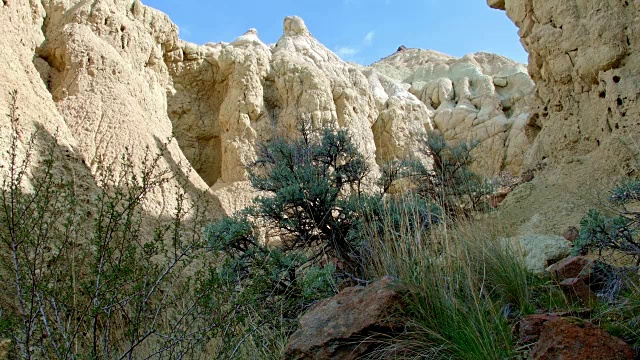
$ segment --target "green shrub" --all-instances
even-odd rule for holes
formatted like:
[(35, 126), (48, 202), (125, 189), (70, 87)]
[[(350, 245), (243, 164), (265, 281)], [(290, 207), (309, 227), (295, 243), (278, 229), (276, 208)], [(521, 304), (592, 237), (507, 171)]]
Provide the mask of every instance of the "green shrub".
[(473, 159), (471, 152), (476, 145), (463, 142), (453, 146), (445, 140), (443, 135), (435, 132), (430, 132), (424, 138), (420, 151), (433, 162), (429, 164), (422, 161), (410, 161), (409, 166), (409, 173), (415, 184), (415, 191), (432, 202), (440, 205), (449, 219), (455, 220), (461, 217), (465, 218), (476, 212), (486, 210), (487, 206), (484, 198), (493, 192), (493, 188), (487, 180), (470, 170)]
[(358, 201), (362, 194), (362, 185), (369, 171), (367, 164), (344, 130), (324, 129), (318, 138), (301, 126), (302, 135), (299, 139), (288, 141), (277, 139), (263, 146), (256, 161), (249, 169), (251, 183), (257, 189), (268, 194), (256, 199), (256, 205), (250, 208), (247, 213), (263, 222), (267, 228), (274, 229), (281, 240), (281, 247), (286, 250), (304, 249), (306, 251), (315, 250), (314, 258), (324, 254), (335, 257), (348, 266), (357, 263), (358, 251), (352, 240), (352, 230), (358, 226)]
[(613, 250), (634, 260), (637, 266), (640, 266), (640, 241), (638, 236), (640, 228), (640, 212), (627, 208), (631, 204), (640, 200), (640, 179), (628, 179), (623, 181), (612, 190), (610, 200), (614, 210), (611, 216), (595, 209), (590, 209), (581, 221), (580, 234), (575, 244), (575, 251), (579, 252), (593, 250), (597, 250), (602, 257), (604, 250)]
[[(0, 193), (0, 280), (5, 286), (0, 297), (0, 338), (10, 338), (13, 358), (129, 358), (198, 356), (217, 331), (220, 321), (215, 316), (218, 302), (203, 300), (216, 298), (216, 289), (203, 286), (210, 266), (206, 253), (207, 244), (201, 233), (203, 208), (186, 208), (186, 195), (178, 191), (173, 217), (167, 219), (151, 233), (144, 232), (143, 223), (148, 220), (142, 207), (150, 193), (166, 186), (170, 178), (158, 165), (164, 154), (152, 155), (148, 150), (142, 168), (133, 170), (130, 152), (123, 153), (120, 164), (98, 168), (100, 181), (90, 195), (68, 173), (55, 138), (40, 130), (27, 143), (23, 161), (19, 157), (17, 92), (13, 92), (9, 116), (12, 128), (7, 166)], [(34, 153), (39, 141), (47, 148), (42, 155)], [(87, 170), (86, 179), (92, 178)]]

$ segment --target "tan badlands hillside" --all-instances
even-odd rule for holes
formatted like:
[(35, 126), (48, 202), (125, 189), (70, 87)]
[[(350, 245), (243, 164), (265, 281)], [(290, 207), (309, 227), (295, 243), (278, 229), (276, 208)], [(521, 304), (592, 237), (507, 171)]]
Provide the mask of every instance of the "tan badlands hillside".
[[(60, 152), (69, 156), (69, 173), (82, 178), (91, 186), (91, 174), (100, 162), (118, 157), (129, 146), (140, 158), (145, 146), (155, 150), (173, 134), (162, 165), (185, 180), (178, 184), (194, 195), (206, 190), (221, 213), (229, 213), (247, 204), (251, 196), (243, 166), (254, 159), (256, 145), (275, 136), (293, 136), (299, 118), (308, 120), (317, 128), (331, 126), (349, 129), (361, 151), (374, 168), (385, 161), (415, 154), (417, 137), (434, 128), (451, 141), (478, 141), (476, 168), (490, 176), (504, 171), (517, 175), (526, 169), (540, 169), (536, 180), (519, 188), (503, 206), (509, 221), (518, 226), (538, 214), (541, 226), (556, 232), (579, 217), (582, 204), (573, 192), (589, 188), (592, 180), (603, 186), (615, 177), (635, 171), (633, 137), (640, 125), (636, 101), (639, 83), (637, 77), (638, 5), (622, 1), (599, 11), (599, 1), (565, 2), (560, 7), (551, 1), (488, 1), (492, 7), (504, 8), (518, 26), (526, 49), (531, 53), (529, 68), (535, 87), (524, 66), (497, 55), (480, 53), (458, 59), (432, 51), (407, 49), (368, 67), (345, 63), (313, 37), (300, 18), (285, 18), (282, 38), (275, 45), (265, 45), (252, 29), (231, 43), (213, 43), (199, 46), (179, 40), (176, 26), (160, 12), (130, 0), (4, 0), (0, 7), (0, 111), (6, 114), (10, 90), (17, 88), (23, 138), (37, 125), (50, 134), (58, 133)], [(167, 190), (148, 205), (150, 213), (159, 215), (171, 206)], [(2, 118), (0, 147), (6, 149), (8, 141), (8, 119)], [(567, 216), (551, 216), (550, 208)]]

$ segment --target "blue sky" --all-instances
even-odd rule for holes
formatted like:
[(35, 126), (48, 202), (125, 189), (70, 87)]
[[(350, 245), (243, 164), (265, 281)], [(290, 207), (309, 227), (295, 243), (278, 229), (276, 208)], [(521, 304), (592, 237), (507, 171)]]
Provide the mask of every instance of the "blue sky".
[(275, 43), (282, 34), (282, 23), (285, 16), (297, 15), (303, 18), (314, 37), (346, 60), (367, 65), (393, 53), (400, 45), (434, 50), (460, 57), (467, 53), (482, 51), (498, 53), (523, 63), (527, 63), (527, 55), (519, 41), (516, 28), (502, 11), (490, 9), (484, 0), (237, 0), (225, 1), (203, 0), (141, 0), (146, 4), (167, 13), (179, 27), (182, 39), (200, 44), (209, 42), (232, 41), (250, 28), (256, 28), (261, 39), (266, 43)]

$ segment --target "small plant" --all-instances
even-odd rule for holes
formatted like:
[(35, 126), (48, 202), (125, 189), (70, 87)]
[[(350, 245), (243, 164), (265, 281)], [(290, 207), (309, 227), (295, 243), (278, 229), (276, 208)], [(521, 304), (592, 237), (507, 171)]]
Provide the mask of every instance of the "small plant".
[(414, 181), (417, 193), (442, 207), (444, 212), (450, 220), (469, 217), (473, 212), (486, 210), (487, 205), (484, 198), (493, 192), (493, 188), (487, 180), (470, 170), (473, 159), (471, 152), (475, 146), (462, 142), (455, 146), (448, 143), (440, 133), (431, 132), (423, 139), (421, 151), (424, 155), (433, 160), (432, 164), (427, 164), (422, 161), (413, 161), (409, 163), (411, 177)]
[(640, 211), (630, 209), (629, 205), (640, 200), (640, 179), (625, 179), (611, 191), (610, 201), (615, 210), (612, 216), (595, 209), (590, 209), (581, 222), (580, 234), (575, 245), (576, 252), (596, 250), (602, 258), (604, 250), (611, 250), (628, 257), (634, 261), (636, 266), (640, 266), (640, 241), (639, 237), (640, 225)]

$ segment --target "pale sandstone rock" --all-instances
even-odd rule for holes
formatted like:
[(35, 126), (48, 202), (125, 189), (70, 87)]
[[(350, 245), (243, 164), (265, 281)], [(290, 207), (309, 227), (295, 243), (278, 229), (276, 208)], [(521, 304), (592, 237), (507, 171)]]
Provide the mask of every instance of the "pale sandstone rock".
[[(41, 129), (36, 153), (51, 145), (56, 134), (58, 147), (67, 148), (68, 155), (63, 158), (73, 169), (67, 176), (78, 177), (77, 181), (95, 186), (92, 176), (99, 167), (118, 161), (127, 148), (133, 152), (133, 167), (140, 171), (147, 147), (152, 157), (167, 145), (158, 171), (167, 170), (169, 176), (177, 176), (166, 188), (158, 189), (144, 205), (149, 216), (161, 217), (173, 211), (176, 187), (181, 187), (193, 199), (209, 189), (192, 169), (175, 140), (169, 142), (173, 128), (166, 111), (166, 89), (170, 84), (170, 78), (162, 59), (164, 49), (171, 48), (177, 40), (177, 29), (164, 14), (141, 5), (139, 1), (109, 0), (90, 1), (31, 1), (28, 7), (24, 1), (10, 1), (0, 8), (1, 26), (5, 28), (1, 36), (3, 64), (0, 68), (3, 89), (18, 89), (20, 113), (25, 128), (36, 122)], [(0, 109), (6, 109), (7, 99), (4, 93), (0, 99)], [(212, 216), (218, 216), (220, 210), (214, 206)], [(3, 133), (3, 143), (8, 137)]]
[(528, 270), (535, 273), (543, 273), (551, 265), (566, 257), (571, 253), (572, 247), (572, 243), (561, 236), (550, 234), (541, 233), (540, 231), (544, 231), (543, 225), (545, 220), (540, 214), (535, 214), (523, 225), (519, 228), (517, 236), (502, 240), (507, 244), (509, 244), (522, 252), (525, 264)]
[[(285, 18), (282, 38), (274, 45), (263, 44), (254, 28), (230, 43), (211, 43), (201, 46), (179, 40), (177, 27), (163, 14), (141, 4), (138, 0), (54, 0), (38, 2), (12, 1), (0, 7), (2, 42), (0, 71), (3, 88), (20, 90), (22, 117), (41, 123), (50, 134), (57, 130), (61, 145), (78, 157), (77, 165), (95, 171), (102, 163), (115, 160), (128, 148), (132, 150), (138, 167), (147, 146), (154, 153), (173, 134), (161, 166), (186, 181), (189, 193), (209, 192), (209, 197), (220, 200), (228, 214), (249, 204), (253, 194), (247, 186), (246, 166), (254, 160), (257, 146), (275, 136), (294, 137), (302, 120), (316, 129), (329, 127), (346, 129), (369, 164), (372, 180), (377, 176), (378, 165), (390, 160), (419, 156), (419, 139), (434, 127), (453, 141), (481, 140), (479, 164), (487, 163), (492, 174), (507, 167), (517, 173), (529, 138), (523, 129), (531, 124), (520, 104), (529, 91), (528, 76), (514, 63), (482, 53), (459, 59), (435, 52), (421, 52), (408, 49), (368, 68), (345, 62), (313, 38), (300, 17)], [(165, 194), (156, 194), (148, 207), (157, 215), (172, 207)], [(0, 109), (6, 109), (8, 94), (2, 94)], [(1, 145), (6, 148), (8, 136), (4, 125)]]
[[(640, 6), (634, 1), (617, 1), (608, 6), (599, 1), (570, 1), (559, 3), (551, 1), (510, 0), (504, 6), (508, 15), (520, 29), (519, 33), (525, 48), (530, 54), (529, 71), (536, 84), (535, 102), (537, 118), (535, 125), (540, 128), (538, 144), (527, 160), (529, 167), (543, 157), (558, 161), (596, 151), (607, 142), (633, 132), (631, 126), (640, 114), (634, 105), (640, 88), (636, 75), (640, 62), (637, 54)], [(576, 136), (567, 136), (576, 124), (580, 130)], [(494, 1), (489, 1), (489, 6), (495, 6)]]
[[(255, 159), (256, 147), (275, 136), (291, 137), (296, 135), (303, 121), (317, 130), (326, 127), (347, 129), (357, 146), (372, 167), (372, 179), (377, 172), (376, 147), (371, 128), (378, 116), (378, 109), (366, 78), (357, 68), (344, 62), (310, 35), (302, 19), (288, 16), (284, 22), (284, 34), (277, 44), (268, 46), (261, 42), (253, 29), (230, 44), (209, 44), (199, 49), (203, 56), (190, 61), (175, 59), (168, 65), (176, 91), (169, 94), (168, 107), (178, 140), (191, 162), (209, 185), (215, 185), (216, 193), (223, 197), (241, 196), (244, 200), (220, 198), (224, 204), (247, 204), (253, 195), (250, 191), (230, 192), (225, 187), (234, 188), (234, 183), (247, 180), (245, 167)], [(180, 43), (181, 49), (191, 45)]]
[(397, 53), (371, 66), (375, 70), (409, 86), (410, 92), (416, 96), (430, 109), (435, 127), (439, 131), (452, 143), (460, 142), (477, 143), (477, 147), (472, 154), (476, 157), (475, 170), (486, 175), (497, 175), (503, 171), (518, 175), (522, 169), (525, 153), (529, 146), (531, 138), (525, 136), (524, 129), (530, 116), (526, 99), (533, 89), (533, 83), (527, 74), (525, 66), (499, 56), (485, 53), (472, 54), (459, 59), (436, 52), (416, 49), (409, 49)]
[(380, 111), (377, 119), (372, 128), (375, 141), (377, 162), (382, 163), (397, 160), (415, 158), (428, 161), (420, 151), (421, 143), (428, 130), (433, 130), (433, 125), (431, 121), (433, 111), (397, 82), (371, 69), (366, 69), (364, 73), (368, 80)]
[(511, 238), (503, 239), (503, 244), (514, 248), (521, 252), (526, 267), (530, 272), (542, 274), (552, 264), (564, 258), (570, 254), (572, 248), (570, 242), (560, 236), (530, 233), (526, 233)]
[(528, 72), (537, 85), (530, 100), (533, 115), (524, 126), (524, 136), (533, 139), (524, 161), (524, 169), (537, 169), (539, 173), (528, 190), (529, 196), (519, 196), (513, 201), (507, 200), (501, 211), (503, 220), (518, 226), (537, 212), (544, 217), (544, 231), (560, 234), (569, 226), (578, 223), (586, 211), (595, 205), (597, 194), (605, 194), (622, 176), (637, 175), (640, 111), (637, 102), (640, 95), (640, 83), (637, 75), (640, 70), (640, 6), (638, 2), (622, 0), (605, 3), (596, 0), (578, 1), (548, 1), (514, 0), (498, 1), (489, 0), (488, 5), (506, 10), (506, 14), (518, 26), (521, 42), (529, 54)]
[(6, 115), (9, 111), (10, 91), (17, 90), (20, 120), (21, 141), (26, 142), (36, 126), (41, 127), (42, 131), (52, 134), (58, 131), (61, 142), (70, 150), (76, 143), (65, 123), (63, 118), (57, 110), (45, 83), (41, 78), (37, 68), (43, 68), (43, 61), (34, 58), (35, 49), (45, 40), (41, 29), (45, 15), (44, 9), (40, 2), (13, 1), (4, 5), (0, 5), (0, 150), (0, 173), (4, 175), (10, 136), (9, 120)]

